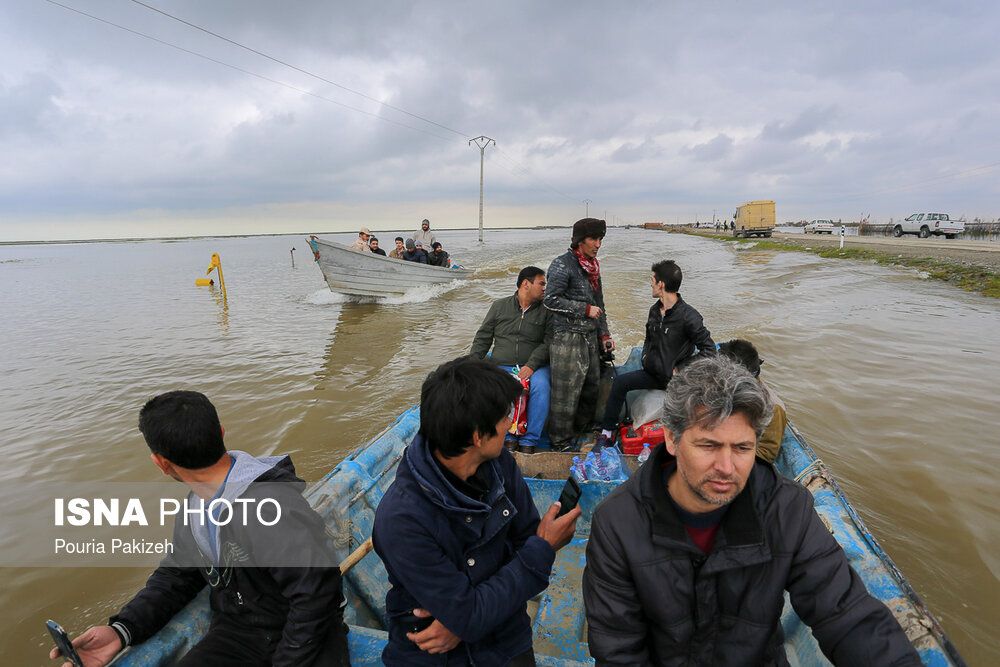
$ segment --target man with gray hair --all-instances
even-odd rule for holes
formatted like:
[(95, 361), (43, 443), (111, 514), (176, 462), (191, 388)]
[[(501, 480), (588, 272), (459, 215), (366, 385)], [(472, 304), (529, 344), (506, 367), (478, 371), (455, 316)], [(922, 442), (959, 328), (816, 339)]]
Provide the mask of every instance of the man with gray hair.
[(730, 359), (721, 356), (695, 361), (667, 385), (663, 421), (666, 439), (635, 474), (607, 497), (594, 512), (583, 580), (590, 652), (598, 665), (787, 665), (780, 619), (786, 590), (797, 614), (811, 628), (825, 656), (836, 665), (919, 665), (921, 660), (888, 608), (869, 594), (843, 552), (817, 514), (809, 490), (779, 474), (772, 464), (754, 458), (758, 441), (771, 419), (774, 405), (764, 389), (746, 369)]

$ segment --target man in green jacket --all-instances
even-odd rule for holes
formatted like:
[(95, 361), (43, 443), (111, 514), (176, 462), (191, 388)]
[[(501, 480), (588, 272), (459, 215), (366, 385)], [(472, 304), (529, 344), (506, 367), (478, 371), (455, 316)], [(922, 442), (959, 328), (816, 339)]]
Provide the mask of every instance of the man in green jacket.
[(552, 334), (551, 312), (542, 305), (546, 281), (544, 271), (533, 265), (520, 270), (517, 281), (517, 293), (494, 302), (475, 336), (470, 355), (484, 359), (492, 346), (492, 361), (508, 371), (519, 365), (518, 378), (529, 380), (526, 433), (518, 440), (519, 451), (533, 452), (541, 435), (548, 415), (550, 391), (549, 346)]

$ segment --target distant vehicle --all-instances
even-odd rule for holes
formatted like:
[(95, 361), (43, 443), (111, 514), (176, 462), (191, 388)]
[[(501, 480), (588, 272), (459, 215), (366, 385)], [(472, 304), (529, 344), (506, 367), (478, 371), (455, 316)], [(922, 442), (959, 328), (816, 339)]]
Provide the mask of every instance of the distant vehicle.
[(965, 222), (960, 220), (950, 220), (948, 214), (934, 213), (916, 213), (909, 216), (895, 225), (892, 232), (894, 237), (900, 237), (904, 234), (915, 234), (922, 238), (927, 238), (932, 234), (938, 236), (943, 235), (950, 240), (964, 232)]
[(737, 208), (734, 215), (733, 236), (746, 238), (753, 236), (771, 237), (775, 224), (775, 204), (773, 200), (759, 200), (745, 203)]
[(804, 233), (827, 234), (832, 234), (834, 230), (834, 223), (830, 220), (813, 220), (805, 225)]

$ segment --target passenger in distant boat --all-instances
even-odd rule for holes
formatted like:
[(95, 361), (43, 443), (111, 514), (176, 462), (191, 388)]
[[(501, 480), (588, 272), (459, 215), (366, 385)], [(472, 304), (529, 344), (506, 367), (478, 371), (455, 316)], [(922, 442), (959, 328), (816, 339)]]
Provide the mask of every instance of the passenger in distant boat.
[[(389, 640), (381, 656), (385, 665), (507, 665), (517, 667), (535, 665), (527, 601), (546, 590), (557, 550), (571, 541), (580, 512), (578, 506), (556, 519), (560, 505), (555, 502), (540, 520), (534, 501), (512, 454), (504, 448), (504, 434), (511, 425), (510, 412), (522, 386), (506, 372), (488, 361), (462, 356), (435, 369), (423, 383), (420, 402), (420, 430), (399, 463), (394, 480), (376, 509), (373, 531), (373, 547), (385, 564), (390, 586), (385, 601)], [(424, 630), (411, 631), (417, 619), (433, 619)]]
[(364, 227), (359, 232), (358, 237), (349, 247), (350, 249), (365, 252), (371, 252), (371, 248), (369, 246), (370, 232), (368, 228)]
[(544, 270), (534, 266), (528, 266), (521, 270), (517, 279), (517, 289), (514, 295), (501, 298), (493, 303), (475, 336), (470, 353), (472, 357), (485, 358), (492, 347), (491, 360), (509, 373), (519, 365), (518, 377), (529, 382), (526, 433), (519, 438), (508, 435), (508, 446), (516, 445), (521, 452), (532, 453), (542, 433), (549, 412), (550, 390), (549, 347), (552, 336), (552, 313), (542, 305), (546, 284)]
[(551, 381), (551, 396), (549, 416), (549, 434), (554, 449), (567, 450), (574, 447), (573, 439), (576, 433), (588, 427), (594, 418), (597, 407), (602, 354), (609, 354), (615, 348), (607, 324), (600, 271), (597, 255), (606, 232), (606, 221), (594, 218), (584, 218), (574, 223), (569, 251), (553, 260), (547, 273), (548, 283), (543, 303), (553, 314), (553, 337), (550, 347)]
[(382, 256), (386, 256), (386, 252), (379, 247), (379, 242), (377, 237), (372, 236), (369, 241), (369, 247), (372, 253), (377, 254)]
[(796, 613), (810, 628), (825, 655), (835, 666), (921, 665), (920, 658), (888, 607), (868, 593), (863, 582), (850, 566), (844, 551), (815, 511), (811, 493), (800, 484), (779, 474), (774, 466), (754, 457), (758, 440), (772, 417), (773, 407), (766, 391), (745, 368), (728, 358), (719, 355), (695, 361), (668, 383), (663, 412), (665, 443), (657, 446), (647, 462), (594, 510), (583, 578), (583, 597), (587, 615), (589, 649), (597, 665), (787, 665), (781, 621), (785, 590)]
[(395, 237), (395, 248), (389, 252), (388, 257), (396, 259), (403, 259), (403, 254), (405, 251), (404, 239), (401, 237)]
[(441, 243), (436, 241), (431, 245), (432, 250), (428, 255), (428, 264), (446, 268), (450, 266), (450, 261), (448, 253), (443, 250)]
[(421, 227), (414, 233), (412, 237), (414, 241), (419, 241), (423, 244), (424, 248), (430, 248), (436, 240), (435, 234), (430, 231), (430, 224), (428, 220), (424, 219), (421, 224)]
[(405, 251), (403, 252), (402, 259), (406, 261), (416, 262), (424, 264), (428, 263), (426, 252), (422, 248), (420, 242), (412, 239), (407, 239), (405, 243)]
[[(139, 413), (139, 428), (151, 451), (153, 461), (163, 473), (189, 486), (183, 521), (175, 521), (171, 550), (147, 581), (145, 587), (105, 625), (90, 628), (72, 642), (87, 667), (103, 667), (125, 648), (146, 641), (162, 628), (208, 585), (212, 620), (206, 636), (175, 664), (185, 667), (216, 666), (321, 666), (350, 664), (343, 610), (346, 603), (335, 555), (326, 537), (324, 522), (300, 494), (305, 483), (296, 476), (289, 456), (255, 457), (244, 452), (225, 450), (223, 429), (213, 404), (202, 394), (190, 391), (171, 391), (149, 400)], [(197, 511), (203, 504), (216, 511), (210, 519)], [(59, 656), (54, 648), (49, 658)]]
[(778, 456), (787, 424), (787, 417), (783, 402), (773, 390), (760, 379), (760, 370), (763, 362), (753, 344), (743, 339), (736, 339), (720, 344), (719, 353), (730, 358), (744, 366), (758, 381), (768, 394), (774, 405), (774, 415), (764, 432), (760, 437), (757, 450), (757, 456), (769, 462), (774, 462)]
[(602, 430), (595, 445), (597, 449), (614, 443), (614, 431), (618, 426), (619, 417), (628, 392), (643, 389), (664, 389), (673, 375), (694, 358), (716, 355), (716, 346), (698, 311), (684, 301), (679, 293), (682, 280), (682, 270), (673, 260), (665, 260), (652, 265), (651, 281), (652, 295), (656, 300), (649, 309), (642, 353), (642, 369), (619, 375), (614, 379), (601, 424)]

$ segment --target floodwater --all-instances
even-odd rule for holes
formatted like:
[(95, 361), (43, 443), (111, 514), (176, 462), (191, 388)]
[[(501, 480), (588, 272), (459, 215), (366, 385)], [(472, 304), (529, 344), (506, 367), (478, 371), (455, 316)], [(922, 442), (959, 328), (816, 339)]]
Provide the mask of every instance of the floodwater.
[[(438, 364), (465, 352), (491, 300), (513, 292), (517, 271), (528, 263), (544, 267), (566, 248), (569, 232), (562, 230), (488, 232), (482, 246), (471, 231), (437, 233), (454, 260), (479, 270), (471, 281), (382, 303), (350, 301), (328, 292), (301, 236), (163, 241), (0, 246), (0, 443), (3, 515), (14, 516), (38, 499), (9, 490), (24, 482), (161, 482), (135, 425), (142, 402), (159, 392), (177, 388), (201, 390), (214, 400), (226, 429), (227, 446), (258, 454), (291, 453), (301, 476), (313, 482), (417, 400), (422, 379)], [(655, 259), (674, 258), (684, 270), (683, 297), (700, 311), (717, 342), (740, 336), (755, 342), (765, 360), (762, 376), (782, 395), (790, 416), (830, 468), (879, 540), (938, 618), (971, 665), (1000, 663), (1000, 475), (1000, 409), (994, 388), (1000, 373), (1000, 302), (921, 278), (915, 271), (821, 258), (812, 254), (736, 249), (729, 243), (655, 231), (612, 229), (601, 251), (611, 329), (619, 347), (640, 344), (650, 299), (649, 268)], [(0, 543), (1, 664), (48, 665), (45, 619), (54, 618), (75, 635), (92, 624), (103, 623), (142, 585), (146, 568), (29, 567), (1, 545), (29, 539), (14, 526)], [(228, 294), (193, 283), (205, 275), (212, 252), (220, 253)], [(390, 247), (394, 233), (381, 233), (382, 246)], [(330, 235), (346, 243), (354, 235)]]

